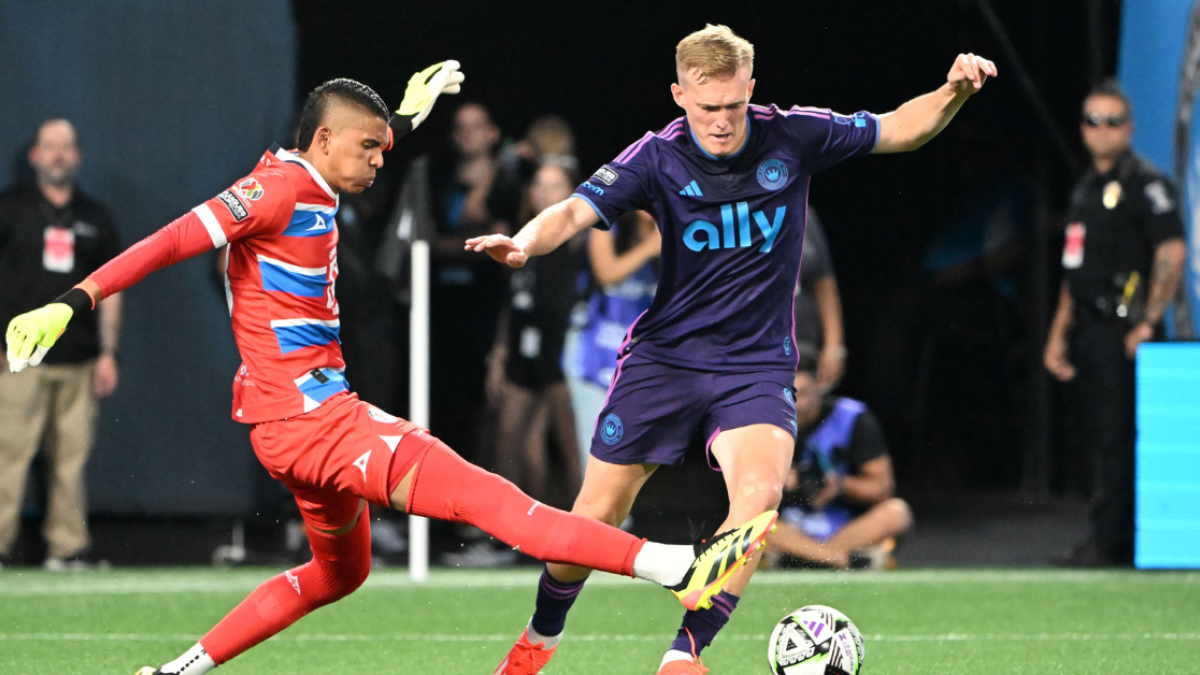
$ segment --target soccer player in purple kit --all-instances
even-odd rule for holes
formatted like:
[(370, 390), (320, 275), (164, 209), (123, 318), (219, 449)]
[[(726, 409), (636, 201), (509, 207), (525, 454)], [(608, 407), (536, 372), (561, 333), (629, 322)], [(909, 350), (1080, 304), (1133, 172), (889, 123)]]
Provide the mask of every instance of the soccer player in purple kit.
[[(687, 113), (656, 133), (648, 133), (600, 169), (567, 200), (549, 208), (513, 236), (491, 235), (467, 240), (466, 247), (514, 267), (549, 252), (589, 226), (606, 228), (620, 213), (634, 208), (650, 211), (662, 231), (661, 276), (652, 306), (629, 328), (609, 395), (597, 422), (584, 482), (572, 511), (615, 525), (624, 521), (640, 489), (659, 465), (679, 463), (695, 433), (706, 441), (710, 464), (724, 472), (731, 508), (718, 533), (778, 506), (791, 459), (796, 431), (792, 384), (796, 365), (792, 301), (800, 265), (810, 175), (844, 160), (872, 153), (911, 152), (941, 132), (964, 102), (998, 71), (992, 62), (972, 54), (958, 55), (941, 88), (914, 99), (887, 114), (840, 115), (824, 109), (751, 105), (753, 46), (726, 27), (711, 25), (684, 38), (675, 50), (678, 82), (670, 87), (674, 100)], [(544, 666), (559, 643), (568, 613), (590, 570), (550, 563), (540, 579), (535, 615), (495, 674), (534, 675)], [(689, 610), (658, 671), (660, 675), (699, 675), (707, 672), (698, 655), (728, 620), (756, 565), (748, 563), (708, 607)]]

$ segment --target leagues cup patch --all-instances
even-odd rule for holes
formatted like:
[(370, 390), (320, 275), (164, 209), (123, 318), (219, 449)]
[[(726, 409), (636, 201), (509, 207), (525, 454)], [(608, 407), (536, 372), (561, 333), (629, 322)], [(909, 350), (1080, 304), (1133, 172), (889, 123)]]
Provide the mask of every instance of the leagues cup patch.
[(264, 194), (265, 190), (257, 180), (253, 178), (249, 178), (239, 183), (238, 188), (239, 193), (245, 198), (251, 201), (258, 201)]
[(786, 184), (788, 177), (788, 171), (783, 162), (777, 159), (767, 159), (759, 165), (757, 172), (757, 180), (763, 188), (770, 190), (777, 190)]
[(606, 164), (593, 174), (593, 177), (603, 183), (610, 186), (617, 180), (618, 176), (617, 172), (612, 169)]
[(216, 197), (221, 201), (228, 209), (236, 222), (240, 222), (244, 220), (248, 217), (248, 212), (246, 207), (232, 190), (225, 190)]

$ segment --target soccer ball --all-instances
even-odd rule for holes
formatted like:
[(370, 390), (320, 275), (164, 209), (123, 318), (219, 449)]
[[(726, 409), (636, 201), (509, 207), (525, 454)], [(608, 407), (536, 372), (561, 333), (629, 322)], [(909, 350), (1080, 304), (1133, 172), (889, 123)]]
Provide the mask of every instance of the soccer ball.
[(858, 675), (865, 653), (863, 638), (854, 623), (838, 610), (823, 605), (808, 605), (792, 612), (778, 622), (769, 638), (768, 661), (773, 675)]

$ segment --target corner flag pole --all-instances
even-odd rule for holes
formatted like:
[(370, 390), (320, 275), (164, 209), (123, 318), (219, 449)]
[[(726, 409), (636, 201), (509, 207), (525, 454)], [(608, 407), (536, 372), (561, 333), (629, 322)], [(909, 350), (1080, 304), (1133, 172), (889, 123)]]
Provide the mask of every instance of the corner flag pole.
[[(425, 238), (415, 238), (411, 243), (411, 268), (412, 272), (410, 322), (410, 421), (419, 427), (428, 428), (430, 421), (429, 405), (430, 385), (429, 353), (430, 349), (429, 317), (430, 313), (430, 244)], [(425, 581), (429, 573), (429, 524), (427, 518), (409, 515), (409, 566), (411, 579), (418, 582)]]

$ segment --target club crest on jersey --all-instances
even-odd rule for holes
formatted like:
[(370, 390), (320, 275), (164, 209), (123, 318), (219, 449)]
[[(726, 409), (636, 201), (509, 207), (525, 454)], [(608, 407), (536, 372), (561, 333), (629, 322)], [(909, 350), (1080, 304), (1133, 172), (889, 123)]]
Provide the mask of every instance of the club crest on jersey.
[(251, 201), (258, 201), (264, 194), (264, 189), (256, 179), (249, 178), (238, 184), (238, 192), (245, 198)]
[(757, 180), (763, 188), (770, 190), (778, 190), (786, 184), (788, 177), (788, 171), (786, 165), (780, 160), (772, 158), (766, 160), (760, 164), (757, 170)]
[(607, 445), (614, 445), (622, 439), (623, 435), (623, 424), (619, 417), (615, 414), (609, 414), (604, 418), (601, 428), (601, 440)]

